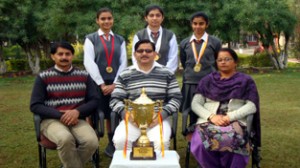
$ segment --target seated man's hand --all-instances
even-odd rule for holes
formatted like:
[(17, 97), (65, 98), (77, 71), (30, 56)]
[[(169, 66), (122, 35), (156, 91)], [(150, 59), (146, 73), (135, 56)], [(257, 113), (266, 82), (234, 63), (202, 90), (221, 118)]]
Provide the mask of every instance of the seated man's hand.
[(115, 88), (115, 84), (110, 84), (112, 85), (107, 85), (107, 94), (110, 95), (113, 91)]
[(153, 128), (155, 126), (159, 123), (158, 118), (159, 117), (155, 118), (149, 126), (149, 128)]
[(66, 125), (69, 126), (78, 124), (79, 111), (75, 109), (71, 110), (62, 110), (60, 111), (64, 113), (61, 118), (60, 121)]
[(135, 119), (131, 116), (133, 115), (129, 115), (128, 120), (130, 123), (137, 127), (139, 127), (134, 120)]

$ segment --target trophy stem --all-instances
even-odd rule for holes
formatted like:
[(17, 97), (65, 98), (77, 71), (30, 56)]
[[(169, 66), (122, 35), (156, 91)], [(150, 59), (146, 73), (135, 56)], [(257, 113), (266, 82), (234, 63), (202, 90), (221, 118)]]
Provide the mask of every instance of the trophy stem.
[(138, 140), (137, 143), (138, 146), (141, 147), (149, 147), (150, 145), (150, 141), (148, 137), (147, 136), (146, 131), (146, 127), (142, 127), (140, 128), (141, 130), (141, 135)]

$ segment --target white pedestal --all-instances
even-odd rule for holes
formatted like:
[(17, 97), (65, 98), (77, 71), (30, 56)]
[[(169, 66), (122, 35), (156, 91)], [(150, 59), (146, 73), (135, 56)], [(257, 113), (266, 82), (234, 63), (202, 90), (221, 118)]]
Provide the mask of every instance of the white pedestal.
[(178, 153), (175, 151), (171, 150), (165, 151), (165, 155), (163, 159), (161, 155), (162, 154), (157, 154), (157, 159), (155, 160), (130, 160), (129, 158), (130, 152), (127, 152), (127, 155), (125, 159), (123, 156), (123, 151), (121, 150), (116, 150), (113, 156), (112, 163), (111, 161), (110, 168), (180, 168), (179, 157)]

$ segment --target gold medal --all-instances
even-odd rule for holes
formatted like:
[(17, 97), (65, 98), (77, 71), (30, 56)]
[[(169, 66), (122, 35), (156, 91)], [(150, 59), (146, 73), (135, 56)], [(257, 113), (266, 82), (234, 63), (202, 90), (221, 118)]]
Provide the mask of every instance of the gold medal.
[(156, 61), (160, 58), (158, 54), (157, 54), (154, 59)]
[(156, 54), (154, 60), (157, 61), (160, 57), (159, 53), (157, 52), (154, 53)]
[(112, 73), (113, 72), (113, 68), (110, 66), (106, 67), (107, 74), (108, 73)]
[(192, 41), (191, 43), (194, 56), (196, 64), (195, 65), (193, 69), (196, 72), (200, 72), (201, 68), (201, 66), (200, 61), (203, 55), (207, 45), (208, 41), (208, 36), (207, 36), (205, 41), (203, 43), (200, 49), (199, 54), (198, 56), (195, 44), (195, 41)]
[(194, 67), (194, 71), (196, 72), (200, 72), (201, 68), (201, 64), (196, 64)]

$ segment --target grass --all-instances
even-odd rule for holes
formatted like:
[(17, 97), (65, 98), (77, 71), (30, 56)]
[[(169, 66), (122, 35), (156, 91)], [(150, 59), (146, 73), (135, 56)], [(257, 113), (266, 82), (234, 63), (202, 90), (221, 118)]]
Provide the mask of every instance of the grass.
[[(300, 140), (300, 122), (298, 121), (300, 117), (300, 105), (299, 101), (300, 89), (299, 85), (300, 83), (300, 65), (294, 65), (283, 71), (276, 71), (269, 73), (250, 74), (255, 79), (260, 94), (261, 106), (262, 140), (262, 157), (261, 166), (264, 168), (288, 168), (299, 167), (300, 163), (299, 159), (300, 151), (299, 138)], [(0, 78), (0, 162), (0, 168), (33, 168), (38, 167), (38, 158), (37, 145), (34, 132), (32, 114), (29, 110), (29, 103), (32, 86), (34, 81), (34, 77), (20, 77), (18, 78)], [(183, 168), (184, 166), (185, 152), (186, 142), (181, 134), (181, 114), (179, 118), (177, 137), (177, 151), (181, 157), (180, 162)], [(109, 167), (111, 159), (105, 156), (103, 152), (107, 142), (107, 138), (100, 139), (100, 167)], [(48, 168), (60, 167), (60, 163), (56, 151), (52, 151), (48, 150), (47, 156)], [(196, 167), (196, 163), (191, 156), (190, 167)]]

